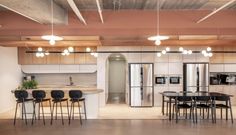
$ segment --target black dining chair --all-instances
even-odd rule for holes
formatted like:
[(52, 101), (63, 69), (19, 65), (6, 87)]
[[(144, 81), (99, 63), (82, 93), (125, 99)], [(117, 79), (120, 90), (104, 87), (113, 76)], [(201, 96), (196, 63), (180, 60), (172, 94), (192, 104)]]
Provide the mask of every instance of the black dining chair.
[(25, 120), (25, 124), (27, 125), (27, 117), (26, 113), (27, 115), (25, 103), (31, 101), (33, 101), (33, 99), (28, 99), (28, 92), (25, 90), (18, 90), (14, 91), (14, 93), (16, 100), (15, 116), (14, 117), (14, 126), (16, 122), (16, 118), (18, 107), (19, 103), (20, 104), (22, 105), (22, 109), (21, 113), (22, 117), (22, 120)]
[[(164, 94), (163, 96), (162, 99), (163, 97), (162, 104), (162, 113), (164, 116), (165, 113), (164, 111), (165, 105), (166, 102), (166, 115), (168, 115), (168, 112), (170, 101), (169, 99), (165, 98)], [(170, 93), (178, 93), (175, 91), (164, 91), (163, 94)], [(173, 99), (171, 99), (171, 103), (175, 103), (175, 100)]]
[(203, 110), (203, 120), (204, 118), (204, 110), (207, 110), (207, 117), (209, 120), (209, 113), (211, 109), (212, 123), (214, 123), (214, 109), (213, 102), (211, 96), (207, 96), (201, 95), (203, 96), (196, 96), (194, 97), (194, 101), (195, 117), (194, 116), (196, 124), (198, 120), (198, 111), (196, 110), (200, 109), (200, 112), (202, 108)]
[[(71, 107), (69, 120), (69, 125), (71, 121), (72, 118), (74, 121), (74, 115), (75, 103), (78, 103), (79, 115), (80, 120), (80, 124), (82, 124), (82, 119), (81, 115), (84, 114), (86, 121), (87, 119), (86, 109), (85, 98), (83, 98), (83, 94), (82, 91), (78, 90), (70, 90), (69, 93), (69, 95), (71, 103)], [(81, 104), (79, 103), (83, 102), (83, 114), (81, 111)]]
[[(215, 109), (220, 109), (221, 115), (221, 120), (222, 118), (222, 112), (224, 108), (226, 111), (226, 120), (228, 120), (228, 109), (230, 110), (231, 120), (232, 124), (233, 122), (233, 116), (231, 102), (230, 96), (225, 94), (224, 95), (222, 94), (218, 96), (216, 96), (214, 97), (215, 105), (214, 103)], [(215, 118), (216, 116), (216, 110), (215, 112)]]
[(52, 100), (53, 104), (51, 114), (51, 126), (53, 122), (54, 108), (56, 109), (55, 116), (56, 114), (55, 118), (57, 121), (57, 107), (58, 103), (60, 105), (61, 115), (62, 124), (64, 125), (63, 113), (62, 102), (66, 102), (66, 103), (68, 118), (69, 120), (69, 113), (68, 102), (68, 98), (64, 98), (64, 91), (60, 90), (52, 90), (51, 93)]
[(32, 92), (33, 100), (34, 98), (33, 103), (34, 103), (33, 105), (33, 109), (32, 124), (31, 122), (32, 126), (35, 118), (36, 121), (36, 106), (38, 103), (38, 118), (40, 121), (40, 112), (41, 114), (40, 110), (41, 108), (43, 118), (43, 122), (45, 126), (45, 119), (44, 108), (43, 104), (44, 102), (48, 102), (49, 103), (50, 111), (51, 114), (51, 100), (50, 98), (46, 98), (46, 92), (42, 90), (35, 90)]
[[(175, 111), (176, 123), (178, 123), (178, 116), (180, 109), (186, 110), (189, 109), (190, 111), (190, 118), (193, 117), (194, 117), (194, 113), (193, 108), (194, 110), (193, 105), (193, 100), (191, 96), (177, 96), (175, 99), (175, 104), (173, 106), (173, 113), (172, 117), (174, 117), (174, 113)], [(185, 118), (186, 120), (187, 118), (187, 112)]]

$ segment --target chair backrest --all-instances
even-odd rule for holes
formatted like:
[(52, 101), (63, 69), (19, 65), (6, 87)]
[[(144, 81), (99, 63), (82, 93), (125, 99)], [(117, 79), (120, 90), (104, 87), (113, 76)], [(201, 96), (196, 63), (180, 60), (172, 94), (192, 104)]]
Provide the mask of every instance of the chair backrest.
[(16, 99), (20, 100), (24, 100), (24, 99), (28, 98), (28, 92), (25, 90), (16, 90), (14, 93)]
[(220, 96), (215, 96), (214, 100), (215, 99), (217, 101), (226, 101), (230, 100), (230, 96), (226, 95), (218, 95)]
[(64, 98), (64, 91), (60, 90), (52, 90), (51, 93), (51, 97), (55, 99), (60, 99)]
[(175, 91), (165, 91), (162, 93), (178, 93)]
[(176, 100), (180, 102), (192, 101), (192, 97), (188, 96), (178, 96), (177, 95)]
[(34, 90), (32, 93), (33, 98), (38, 99), (44, 99), (46, 96), (46, 92), (42, 90)]
[(78, 99), (82, 97), (83, 95), (82, 91), (80, 90), (70, 90), (69, 93), (69, 97), (73, 99)]
[(193, 99), (196, 101), (202, 101), (206, 102), (211, 100), (211, 97), (209, 96), (197, 96)]

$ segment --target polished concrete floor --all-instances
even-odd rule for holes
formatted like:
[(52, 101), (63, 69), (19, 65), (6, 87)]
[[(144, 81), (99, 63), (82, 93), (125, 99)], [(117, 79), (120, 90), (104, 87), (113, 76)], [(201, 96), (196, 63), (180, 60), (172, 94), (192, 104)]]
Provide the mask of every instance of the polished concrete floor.
[(217, 121), (217, 123), (213, 124), (207, 121), (202, 121), (197, 124), (194, 124), (190, 121), (181, 120), (177, 125), (174, 121), (170, 122), (167, 120), (88, 120), (84, 122), (82, 126), (80, 125), (78, 120), (74, 120), (69, 126), (67, 123), (63, 126), (60, 120), (58, 120), (51, 126), (47, 120), (45, 127), (40, 120), (34, 125), (26, 125), (20, 120), (17, 121), (16, 126), (13, 125), (12, 120), (0, 120), (0, 134), (3, 135), (235, 135), (236, 131), (236, 124), (231, 124), (231, 122), (221, 121)]

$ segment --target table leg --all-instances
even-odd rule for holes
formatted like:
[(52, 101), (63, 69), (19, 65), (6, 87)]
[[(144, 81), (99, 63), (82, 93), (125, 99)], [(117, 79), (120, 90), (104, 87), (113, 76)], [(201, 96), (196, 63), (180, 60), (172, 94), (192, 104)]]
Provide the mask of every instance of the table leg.
[(164, 95), (162, 95), (162, 115), (164, 115)]

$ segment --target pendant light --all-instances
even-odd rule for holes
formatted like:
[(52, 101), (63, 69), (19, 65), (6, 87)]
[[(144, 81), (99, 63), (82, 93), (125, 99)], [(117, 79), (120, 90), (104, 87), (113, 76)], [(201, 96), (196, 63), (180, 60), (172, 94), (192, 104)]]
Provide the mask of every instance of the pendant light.
[(160, 45), (162, 40), (166, 40), (170, 38), (167, 36), (162, 36), (159, 34), (160, 24), (160, 9), (159, 11), (160, 7), (160, 3), (158, 2), (161, 0), (157, 0), (157, 35), (155, 36), (148, 37), (148, 40), (156, 41), (155, 42), (156, 45)]
[(53, 22), (54, 24), (53, 20), (54, 16), (53, 7), (53, 0), (51, 0), (51, 35), (43, 35), (41, 38), (45, 40), (48, 40), (50, 45), (55, 45), (55, 42), (58, 41), (63, 40), (63, 38), (58, 36), (54, 35), (53, 31), (54, 33), (53, 29), (54, 30)]

